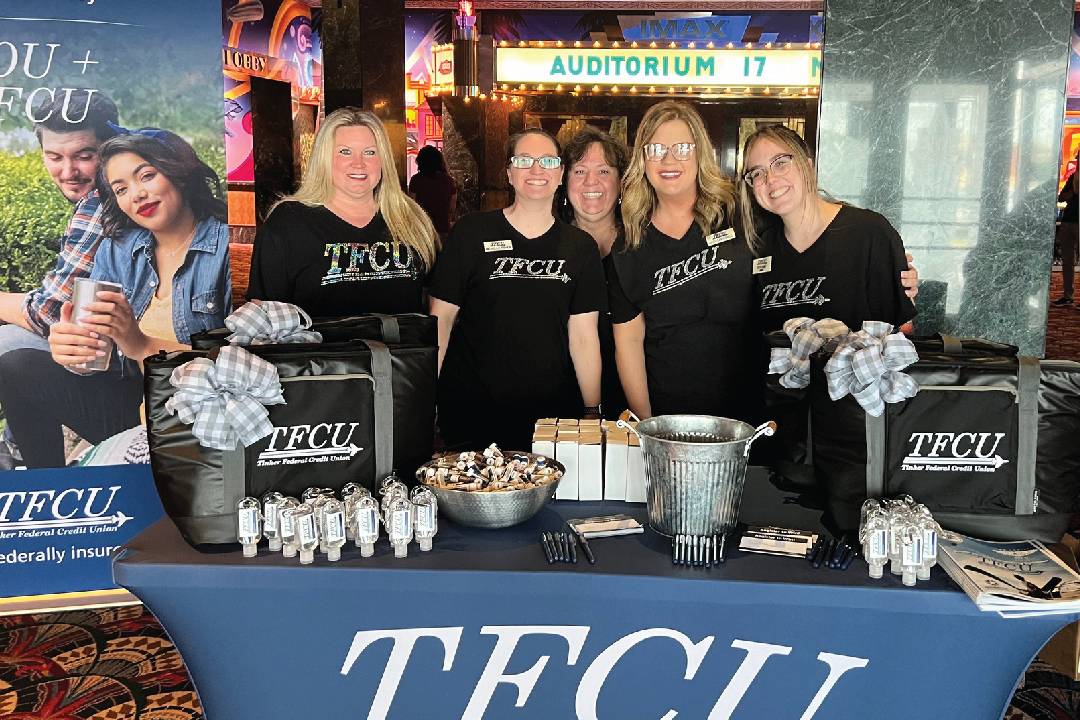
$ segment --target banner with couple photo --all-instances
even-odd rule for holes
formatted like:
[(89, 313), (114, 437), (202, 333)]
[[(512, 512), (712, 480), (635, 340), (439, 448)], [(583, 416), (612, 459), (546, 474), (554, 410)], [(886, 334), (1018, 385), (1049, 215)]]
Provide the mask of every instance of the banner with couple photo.
[[(39, 0), (32, 4), (0, 2), (0, 561), (0, 598), (112, 588), (109, 553), (163, 514), (150, 471), (143, 422), (141, 360), (147, 355), (185, 345), (192, 333), (220, 326), (233, 303), (224, 185), (225, 169), (222, 93), (222, 0), (148, 3), (143, 0)], [(72, 298), (89, 306), (73, 314)]]

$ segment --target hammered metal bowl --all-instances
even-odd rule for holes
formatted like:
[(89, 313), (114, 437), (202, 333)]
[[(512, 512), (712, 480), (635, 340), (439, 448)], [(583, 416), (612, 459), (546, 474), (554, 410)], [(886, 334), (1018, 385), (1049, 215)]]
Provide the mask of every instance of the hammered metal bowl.
[[(451, 490), (428, 484), (423, 482), (424, 471), (435, 464), (433, 460), (419, 468), (416, 474), (421, 483), (432, 491), (437, 498), (439, 515), (464, 526), (493, 529), (509, 527), (523, 522), (533, 517), (551, 500), (562, 477), (542, 486), (524, 490), (510, 490), (486, 492)], [(565, 474), (565, 467), (550, 457), (544, 456), (549, 464)], [(520, 453), (504, 451), (504, 455), (523, 454), (533, 459), (541, 456), (531, 453)]]

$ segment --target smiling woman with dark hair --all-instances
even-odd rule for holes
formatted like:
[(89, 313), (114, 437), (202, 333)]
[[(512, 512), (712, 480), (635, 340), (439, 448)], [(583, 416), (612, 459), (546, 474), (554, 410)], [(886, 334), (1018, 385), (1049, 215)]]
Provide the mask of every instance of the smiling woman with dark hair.
[[(222, 326), (231, 305), (226, 207), (219, 195), (217, 177), (182, 138), (165, 130), (146, 129), (112, 138), (101, 146), (97, 183), (105, 214), (105, 229), (113, 235), (99, 246), (91, 278), (121, 284), (123, 292), (97, 292), (97, 301), (88, 305), (91, 315), (74, 323), (71, 302), (64, 304), (60, 321), (52, 326), (49, 341), (52, 356), (41, 350), (19, 350), (0, 357), (0, 402), (28, 467), (47, 467), (64, 465), (63, 425), (94, 443), (138, 424), (143, 389), (139, 361), (155, 353), (187, 348), (193, 333)], [(108, 371), (89, 374), (78, 366), (107, 353), (105, 337), (113, 340), (116, 350)]]

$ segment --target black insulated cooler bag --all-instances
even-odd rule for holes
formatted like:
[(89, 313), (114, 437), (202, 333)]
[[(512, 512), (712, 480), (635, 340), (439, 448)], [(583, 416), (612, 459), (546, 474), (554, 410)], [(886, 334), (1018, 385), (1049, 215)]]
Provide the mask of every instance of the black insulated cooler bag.
[(812, 450), (816, 476), (827, 492), (829, 508), (842, 526), (857, 527), (859, 506), (865, 497), (890, 497), (906, 493), (927, 505), (942, 527), (985, 539), (1060, 541), (1080, 496), (1080, 363), (1016, 356), (1016, 347), (984, 341), (937, 337), (913, 339), (921, 360), (904, 370), (921, 386), (916, 397), (888, 406), (879, 419), (866, 414), (849, 396), (837, 402), (830, 401), (821, 370), (828, 356), (818, 357), (809, 390)]
[(310, 485), (339, 489), (349, 481), (374, 489), (380, 479), (398, 467), (406, 478), (431, 456), (433, 445), (437, 349), (434, 345), (388, 345), (371, 339), (329, 344), (264, 345), (245, 349), (276, 367), (286, 403), (266, 406), (274, 432), (246, 448), (239, 444), (234, 450), (218, 450), (201, 445), (187, 424), (166, 409), (166, 401), (176, 392), (169, 380), (174, 368), (199, 357), (215, 358), (217, 350), (160, 354), (145, 361), (147, 425), (153, 475), (164, 508), (191, 544), (236, 543), (236, 506), (244, 496), (260, 497), (271, 489), (297, 497)]

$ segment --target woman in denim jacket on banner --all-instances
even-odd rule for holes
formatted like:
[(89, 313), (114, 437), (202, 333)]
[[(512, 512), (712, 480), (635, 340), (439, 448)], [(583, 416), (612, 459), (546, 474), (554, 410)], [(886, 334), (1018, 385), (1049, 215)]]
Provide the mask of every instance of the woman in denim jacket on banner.
[[(121, 284), (124, 292), (99, 291), (87, 318), (73, 323), (71, 303), (64, 304), (60, 322), (54, 325), (49, 336), (51, 355), (39, 350), (20, 350), (0, 357), (0, 403), (28, 467), (62, 466), (65, 461), (62, 425), (94, 444), (139, 424), (143, 385), (139, 361), (158, 352), (187, 349), (193, 333), (221, 327), (231, 308), (227, 216), (217, 176), (182, 138), (165, 130), (145, 129), (119, 135), (101, 146), (97, 185), (104, 205), (106, 239), (98, 249), (91, 278)], [(76, 367), (107, 352), (106, 336), (116, 343), (109, 371), (91, 373)]]

